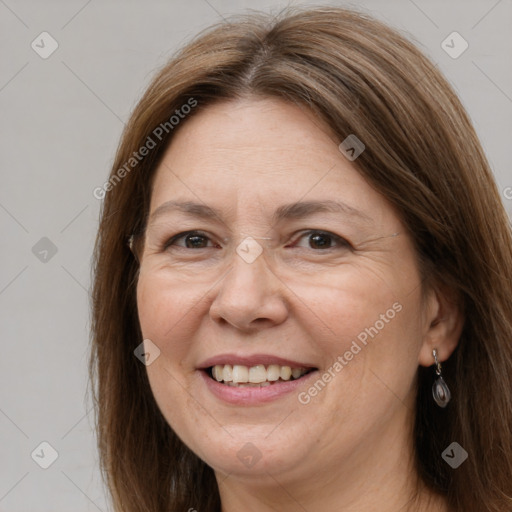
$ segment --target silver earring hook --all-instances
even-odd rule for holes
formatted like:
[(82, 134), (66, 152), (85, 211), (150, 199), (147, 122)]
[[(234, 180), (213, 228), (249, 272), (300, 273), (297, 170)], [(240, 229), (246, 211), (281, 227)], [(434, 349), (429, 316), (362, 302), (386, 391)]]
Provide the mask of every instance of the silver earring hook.
[(434, 400), (439, 407), (445, 408), (451, 399), (451, 393), (448, 387), (441, 374), (441, 364), (438, 360), (437, 355), (437, 349), (433, 349), (432, 353), (435, 361), (436, 371), (437, 377), (432, 387), (432, 392)]
[(436, 373), (437, 375), (441, 375), (441, 363), (438, 361), (437, 356), (437, 349), (433, 349), (433, 351), (432, 351), (435, 362), (436, 368)]

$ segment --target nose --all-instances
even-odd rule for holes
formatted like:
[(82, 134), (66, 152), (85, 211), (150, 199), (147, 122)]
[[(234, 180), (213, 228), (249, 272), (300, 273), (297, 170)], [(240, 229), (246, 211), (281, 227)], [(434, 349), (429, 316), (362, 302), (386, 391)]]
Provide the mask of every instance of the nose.
[(288, 315), (288, 305), (285, 292), (286, 288), (282, 282), (269, 267), (267, 262), (262, 254), (250, 263), (243, 259), (239, 254), (235, 252), (230, 270), (221, 281), (218, 289), (210, 308), (210, 317), (218, 323), (231, 325), (240, 330), (247, 332), (266, 327), (270, 327), (282, 323)]

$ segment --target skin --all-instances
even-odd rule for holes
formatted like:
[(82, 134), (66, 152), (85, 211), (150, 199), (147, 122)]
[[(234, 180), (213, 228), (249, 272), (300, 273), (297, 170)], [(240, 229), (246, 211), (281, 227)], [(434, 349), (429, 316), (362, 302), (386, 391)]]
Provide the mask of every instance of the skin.
[[(183, 123), (171, 142), (156, 173), (151, 197), (150, 214), (168, 200), (189, 200), (220, 209), (222, 218), (201, 219), (179, 212), (168, 212), (150, 220), (146, 231), (137, 290), (138, 310), (143, 336), (160, 348), (160, 355), (147, 369), (152, 391), (162, 413), (177, 435), (215, 471), (224, 511), (385, 511), (407, 510), (407, 502), (414, 510), (447, 511), (444, 501), (416, 485), (411, 431), (414, 417), (414, 394), (418, 365), (432, 366), (432, 349), (437, 347), (439, 360), (445, 361), (455, 348), (461, 329), (461, 316), (445, 295), (430, 289), (422, 296), (422, 283), (411, 239), (392, 206), (361, 177), (353, 164), (338, 149), (339, 140), (306, 109), (275, 99), (249, 98), (215, 104)], [(301, 404), (295, 391), (270, 403), (247, 406), (227, 404), (210, 393), (196, 367), (205, 359), (221, 353), (253, 354), (264, 353), (311, 363), (323, 375), (365, 329), (372, 326), (397, 302), (402, 309), (364, 346), (308, 404)], [(366, 221), (343, 213), (317, 213), (301, 220), (270, 221), (276, 207), (293, 201), (338, 199), (364, 213)], [(264, 252), (249, 264), (234, 251), (246, 236), (255, 237)], [(244, 465), (236, 454), (249, 441), (262, 457), (251, 468)], [(199, 248), (182, 238), (164, 249), (171, 236), (194, 229), (205, 233)], [(314, 228), (346, 239), (351, 245), (338, 245), (335, 238), (320, 238), (329, 248), (319, 247), (306, 231)], [(298, 389), (306, 393), (311, 383)], [(409, 503), (417, 491), (417, 502)]]

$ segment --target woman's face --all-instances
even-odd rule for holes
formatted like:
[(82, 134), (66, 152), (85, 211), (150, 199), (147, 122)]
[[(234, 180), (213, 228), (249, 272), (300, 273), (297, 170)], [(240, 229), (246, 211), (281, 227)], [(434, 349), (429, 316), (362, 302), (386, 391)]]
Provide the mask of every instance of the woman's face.
[[(409, 442), (418, 356), (428, 326), (421, 299), (421, 283), (412, 242), (391, 205), (362, 178), (324, 125), (304, 109), (276, 100), (246, 100), (213, 105), (185, 122), (172, 141), (155, 175), (137, 293), (140, 324), (150, 354), (156, 345), (161, 353), (147, 368), (151, 389), (164, 417), (183, 442), (220, 474), (272, 476), (286, 478), (322, 478), (347, 471), (347, 478), (371, 460), (388, 458), (390, 443)], [(217, 365), (213, 379), (210, 368)]]

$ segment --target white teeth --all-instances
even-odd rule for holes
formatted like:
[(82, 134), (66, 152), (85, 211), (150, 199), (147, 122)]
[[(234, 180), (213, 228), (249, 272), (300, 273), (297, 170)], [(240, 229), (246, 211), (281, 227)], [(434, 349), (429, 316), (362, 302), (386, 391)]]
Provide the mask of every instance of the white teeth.
[(249, 387), (253, 388), (266, 387), (271, 385), (271, 383), (269, 382), (264, 382), (256, 384), (252, 383), (240, 383), (228, 382), (226, 384), (232, 387)]
[(290, 367), (288, 366), (282, 366), (280, 372), (280, 376), (282, 380), (289, 380), (292, 374), (292, 371)]
[(215, 380), (232, 386), (243, 387), (258, 387), (267, 386), (279, 380), (286, 381), (299, 378), (308, 371), (304, 368), (292, 368), (289, 366), (282, 366), (275, 364), (268, 365), (267, 367), (261, 364), (250, 367), (242, 365), (216, 365), (212, 367), (212, 376)]
[(264, 365), (258, 365), (256, 366), (250, 367), (249, 372), (249, 382), (254, 383), (261, 383), (266, 381), (267, 379), (267, 372)]
[(278, 365), (269, 365), (267, 369), (267, 380), (270, 381), (277, 381), (280, 377), (280, 366)]
[(217, 365), (213, 367), (212, 372), (213, 377), (219, 382), (223, 380), (223, 375), (222, 366), (218, 365)]
[(247, 366), (238, 365), (234, 365), (233, 368), (233, 382), (236, 383), (247, 383), (249, 379), (249, 370)]
[(291, 373), (294, 379), (296, 379), (300, 377), (302, 373), (301, 369), (299, 368), (293, 368), (292, 370), (291, 368)]
[(223, 370), (223, 378), (224, 382), (232, 382), (233, 380), (233, 367), (230, 365), (224, 365)]

